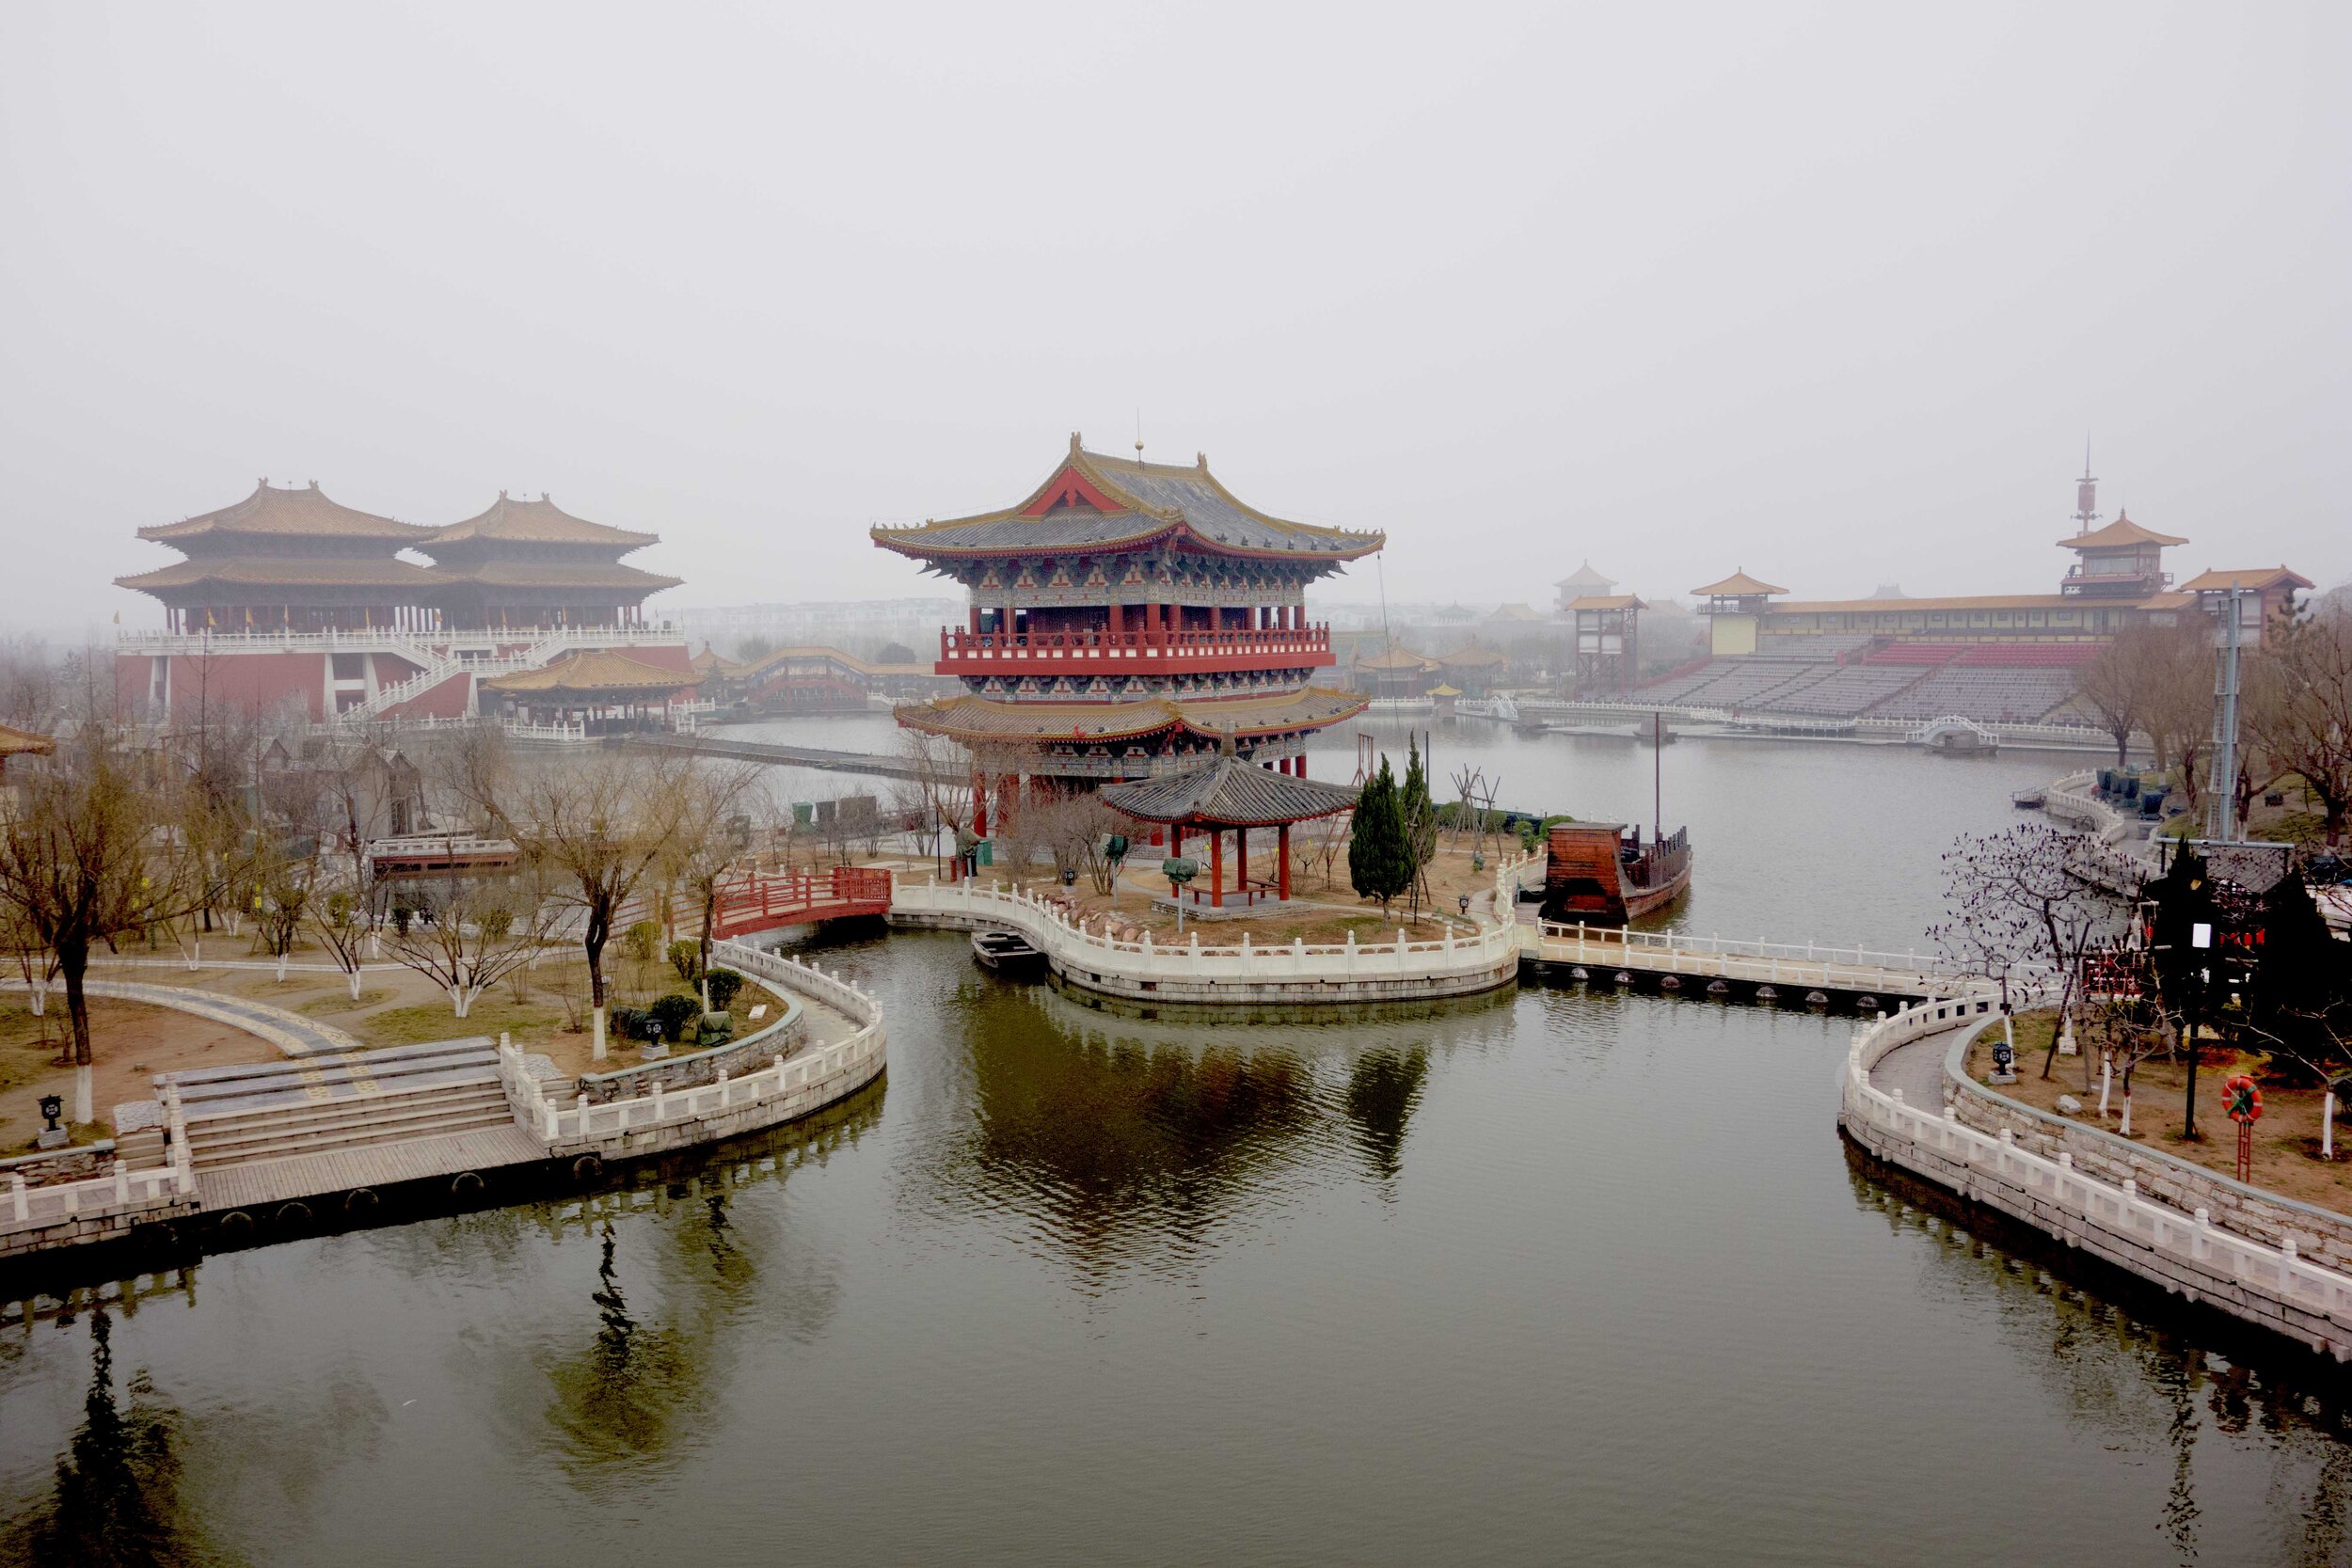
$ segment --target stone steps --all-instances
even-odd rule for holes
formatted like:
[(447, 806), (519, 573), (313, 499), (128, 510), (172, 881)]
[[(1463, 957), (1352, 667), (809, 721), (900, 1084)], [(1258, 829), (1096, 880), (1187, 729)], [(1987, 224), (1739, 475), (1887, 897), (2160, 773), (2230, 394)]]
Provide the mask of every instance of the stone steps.
[(254, 1113), (187, 1124), (191, 1160), (197, 1168), (371, 1143), (424, 1136), (513, 1120), (502, 1088), (494, 1082), (438, 1089), (421, 1094), (351, 1097), (298, 1111)]

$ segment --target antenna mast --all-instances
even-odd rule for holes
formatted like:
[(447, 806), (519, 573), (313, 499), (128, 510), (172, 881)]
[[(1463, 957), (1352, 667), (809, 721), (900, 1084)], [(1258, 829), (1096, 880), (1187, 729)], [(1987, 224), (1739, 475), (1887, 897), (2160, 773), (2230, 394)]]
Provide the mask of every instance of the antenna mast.
[(2099, 515), (2096, 509), (2096, 490), (2097, 481), (2090, 471), (2089, 436), (2086, 436), (2085, 469), (2077, 486), (2078, 503), (2074, 517), (2078, 525), (2078, 536), (2089, 532)]

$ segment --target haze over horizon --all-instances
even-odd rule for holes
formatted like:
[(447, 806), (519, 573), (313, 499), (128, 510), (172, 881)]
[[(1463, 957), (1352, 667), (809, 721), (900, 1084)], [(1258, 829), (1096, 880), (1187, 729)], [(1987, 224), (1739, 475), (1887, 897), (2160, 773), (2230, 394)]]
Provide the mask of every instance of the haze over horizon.
[[(866, 528), (1007, 506), (1046, 476), (1074, 428), (1098, 451), (1211, 466), (1244, 499), (1286, 516), (1386, 531), (1389, 598), (1541, 601), (1583, 557), (1637, 591), (1670, 595), (1740, 567), (1810, 596), (2051, 590), (2088, 432), (2104, 511), (2189, 537), (2172, 569), (2287, 562), (2326, 587), (2352, 575), (2349, 481), (2352, 15), (2339, 6), (1982, 8), (1943, 14), (1838, 6), (1349, 14), (1211, 7), (634, 11), (612, 8), (167, 9), (77, 4), (0, 12), (0, 282), (10, 309), (0, 345), (0, 530), (14, 556), (0, 605), (10, 632), (162, 625), (160, 607), (108, 581), (177, 559), (134, 531), (236, 501), (264, 474), (416, 523), (454, 522), (507, 488), (664, 539), (633, 562), (688, 579), (652, 607), (938, 594), (939, 581), (867, 543)], [(1367, 561), (1325, 592), (1370, 600), (1380, 586)]]

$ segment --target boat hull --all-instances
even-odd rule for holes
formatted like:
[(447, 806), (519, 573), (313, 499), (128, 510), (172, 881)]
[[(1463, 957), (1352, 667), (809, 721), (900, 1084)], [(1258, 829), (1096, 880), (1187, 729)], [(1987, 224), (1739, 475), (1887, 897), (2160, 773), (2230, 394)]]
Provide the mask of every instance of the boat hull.
[(1684, 895), (1690, 886), (1692, 858), (1686, 830), (1645, 845), (1637, 832), (1613, 823), (1576, 823), (1554, 825), (1549, 836), (1546, 882), (1541, 916), (1547, 921), (1616, 927), (1663, 910)]

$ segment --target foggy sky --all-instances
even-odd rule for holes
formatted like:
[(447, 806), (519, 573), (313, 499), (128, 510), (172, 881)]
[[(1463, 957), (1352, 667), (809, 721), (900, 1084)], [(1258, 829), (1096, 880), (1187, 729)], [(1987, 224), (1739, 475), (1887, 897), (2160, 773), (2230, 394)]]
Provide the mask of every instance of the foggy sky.
[[(178, 559), (133, 531), (232, 502), (264, 474), (416, 523), (456, 521), (507, 488), (665, 539), (634, 562), (689, 579), (655, 606), (938, 592), (865, 529), (1011, 504), (1046, 475), (1074, 428), (1113, 452), (1180, 463), (1200, 451), (1243, 498), (1285, 515), (1388, 531), (1388, 595), (1537, 601), (1584, 556), (1641, 592), (1674, 595), (1740, 566), (1808, 595), (2051, 591), (2088, 431), (2104, 508), (2191, 538), (2173, 568), (2289, 562), (2327, 586), (2347, 575), (2352, 8), (1127, 7), (110, 7), (72, 1), (0, 8), (0, 631), (161, 625), (160, 608), (106, 581)], [(1367, 560), (1332, 594), (1370, 599), (1380, 584)]]

